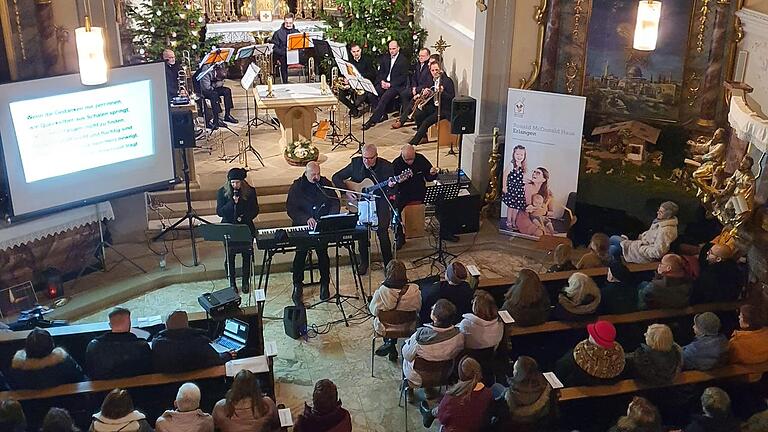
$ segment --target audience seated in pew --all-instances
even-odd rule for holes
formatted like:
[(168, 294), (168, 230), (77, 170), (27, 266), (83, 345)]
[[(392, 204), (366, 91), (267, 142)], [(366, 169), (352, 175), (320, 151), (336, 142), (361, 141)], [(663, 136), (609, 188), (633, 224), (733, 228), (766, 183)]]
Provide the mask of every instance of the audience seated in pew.
[(420, 315), (420, 322), (423, 324), (431, 322), (431, 315), (432, 306), (440, 299), (445, 299), (451, 302), (457, 308), (457, 315), (452, 318), (451, 324), (457, 324), (460, 320), (460, 318), (463, 314), (472, 312), (472, 300), (474, 292), (466, 280), (468, 273), (466, 268), (461, 262), (453, 261), (446, 267), (445, 274), (445, 280), (436, 282), (430, 286), (423, 288), (421, 294), (422, 298)]
[(657, 273), (652, 280), (640, 283), (638, 297), (638, 306), (639, 310), (660, 309), (677, 309), (689, 306), (689, 297), (691, 285), (691, 281), (686, 271), (685, 261), (679, 255), (667, 254), (661, 260), (658, 266)]
[(98, 380), (112, 379), (146, 374), (152, 371), (152, 353), (148, 343), (131, 332), (131, 318), (129, 310), (121, 307), (114, 307), (109, 314), (109, 324), (111, 331), (95, 338), (88, 344), (86, 351), (86, 373), (91, 379)]
[(27, 427), (27, 423), (25, 415), (21, 405), (18, 401), (10, 399), (5, 400), (0, 400), (0, 431), (9, 432), (26, 432)]
[(503, 338), (504, 332), (504, 326), (498, 315), (498, 309), (494, 299), (488, 292), (478, 290), (475, 293), (472, 303), (472, 313), (463, 314), (463, 320), (458, 324), (458, 328), (464, 336), (465, 349), (477, 350), (489, 348), (496, 348)]
[(707, 387), (701, 396), (702, 414), (697, 414), (693, 416), (689, 425), (684, 428), (684, 432), (740, 432), (740, 423), (733, 415), (731, 409), (731, 400), (727, 393), (721, 389), (716, 387)]
[(428, 324), (418, 328), (414, 334), (406, 341), (402, 348), (403, 360), (402, 368), (405, 378), (419, 387), (422, 382), (419, 373), (414, 370), (414, 363), (417, 356), (428, 361), (442, 361), (454, 359), (464, 348), (464, 335), (452, 323), (453, 318), (456, 314), (456, 308), (449, 300), (439, 299), (434, 305), (431, 312), (432, 324)]
[(662, 203), (657, 211), (656, 217), (647, 231), (640, 234), (637, 240), (630, 240), (625, 236), (613, 235), (609, 240), (610, 245), (609, 249), (612, 256), (616, 258), (622, 257), (629, 263), (649, 263), (659, 260), (668, 252), (673, 241), (678, 237), (678, 220), (676, 216), (679, 209), (678, 205), (670, 200)]
[(557, 361), (555, 368), (555, 373), (563, 384), (567, 387), (592, 385), (609, 384), (615, 381), (625, 369), (625, 357), (623, 347), (616, 340), (616, 329), (610, 322), (601, 320), (587, 326), (589, 337), (578, 344)]
[(235, 376), (231, 388), (227, 392), (225, 398), (218, 401), (214, 407), (212, 414), (216, 430), (223, 432), (250, 432), (254, 431), (267, 432), (276, 432), (280, 430), (280, 423), (276, 406), (273, 400), (262, 393), (261, 387), (256, 375), (247, 370), (241, 370)]
[(576, 265), (576, 269), (584, 269), (602, 267), (608, 266), (611, 260), (611, 256), (609, 252), (609, 237), (603, 233), (596, 233), (592, 235), (589, 246), (589, 252), (588, 252), (580, 258)]
[(720, 332), (721, 322), (717, 315), (711, 312), (704, 312), (694, 316), (693, 323), (693, 328), (695, 339), (690, 343), (682, 348), (683, 364), (683, 369), (688, 370), (708, 370), (722, 365), (727, 361), (728, 343), (727, 338), (719, 333)]
[(645, 334), (645, 342), (633, 352), (626, 354), (626, 367), (631, 376), (641, 383), (652, 385), (663, 385), (670, 384), (681, 371), (682, 359), (682, 350), (674, 341), (672, 331), (666, 324), (651, 324)]
[[(408, 283), (408, 279), (404, 262), (397, 260), (391, 260), (385, 268), (385, 279), (382, 284), (373, 294), (369, 307), (370, 312), (374, 316), (373, 323), (374, 331), (380, 335), (387, 331), (387, 325), (379, 320), (378, 316), (380, 311), (410, 311), (417, 312), (421, 309), (422, 299), (421, 294), (417, 285)], [(380, 356), (389, 356), (390, 360), (396, 361), (398, 356), (396, 347), (397, 339), (390, 339), (386, 338), (382, 346), (376, 349), (375, 353)]]
[(761, 432), (768, 431), (768, 410), (766, 410), (755, 414), (750, 417), (742, 426), (741, 432)]
[(492, 399), (491, 389), (485, 386), (482, 381), (483, 375), (480, 364), (471, 357), (463, 357), (459, 363), (458, 368), (459, 381), (447, 390), (438, 406), (430, 408), (426, 400), (420, 403), (420, 411), (422, 415), (424, 428), (429, 428), (435, 419), (439, 420), (442, 432), (478, 432), (482, 430), (488, 425), (490, 420), (489, 411)]
[(294, 425), (293, 432), (352, 432), (352, 427), (350, 413), (342, 407), (342, 403), (338, 396), (338, 391), (336, 385), (330, 380), (326, 379), (322, 379), (315, 383), (312, 398), (312, 406), (305, 404), (303, 413), (299, 415)]
[(635, 396), (630, 403), (628, 407), (626, 416), (620, 417), (615, 425), (609, 429), (609, 432), (663, 432), (661, 416), (658, 409), (646, 399), (642, 397)]
[(212, 416), (204, 412), (199, 408), (201, 397), (201, 392), (198, 386), (192, 383), (184, 383), (180, 387), (173, 403), (175, 410), (167, 410), (156, 420), (155, 429), (158, 432), (214, 432), (214, 421)]
[(598, 309), (601, 314), (621, 314), (630, 313), (638, 311), (638, 276), (627, 268), (621, 259), (615, 259), (610, 262), (605, 283), (601, 288), (601, 298), (600, 305)]
[(693, 281), (690, 297), (690, 304), (699, 304), (730, 301), (734, 301), (738, 299), (743, 287), (743, 278), (737, 263), (733, 258), (733, 251), (728, 245), (710, 244), (700, 250), (699, 259), (700, 273), (698, 278)]
[(573, 249), (571, 245), (567, 243), (561, 243), (556, 246), (553, 253), (553, 264), (547, 271), (548, 273), (577, 270), (573, 263), (571, 257)]
[(537, 362), (530, 356), (520, 356), (513, 364), (513, 376), (508, 379), (509, 388), (497, 383), (492, 388), (494, 399), (503, 403), (505, 410), (500, 410), (499, 423), (506, 430), (513, 430), (519, 432), (537, 432), (549, 430), (555, 425), (558, 413), (557, 402), (557, 394), (540, 371)]
[(752, 305), (744, 305), (740, 306), (739, 321), (740, 329), (734, 331), (729, 341), (729, 357), (731, 363), (742, 364), (754, 364), (768, 362), (768, 327), (764, 327), (764, 322), (759, 309)]
[(548, 320), (550, 309), (550, 302), (548, 293), (542, 284), (537, 274), (532, 269), (522, 269), (519, 273), (516, 281), (508, 290), (505, 294), (502, 309), (507, 310), (517, 326), (530, 326), (542, 324)]
[(588, 276), (582, 273), (575, 272), (568, 278), (568, 284), (558, 296), (558, 303), (553, 310), (552, 315), (552, 320), (569, 321), (593, 320), (601, 301), (601, 294), (599, 289), (593, 280)]
[(92, 421), (89, 432), (153, 432), (153, 428), (149, 424), (144, 414), (134, 408), (133, 400), (127, 390), (117, 388), (108, 393), (103, 402), (100, 411), (92, 416)]
[(16, 352), (12, 360), (11, 367), (8, 371), (8, 380), (12, 389), (39, 389), (56, 386), (62, 384), (79, 382), (87, 380), (81, 368), (73, 358), (62, 347), (55, 347), (51, 334), (46, 330), (35, 328), (28, 335), (25, 342), (25, 348)]
[(10, 390), (10, 387), (4, 375), (0, 371), (0, 391), (6, 391)]
[(184, 311), (178, 310), (169, 314), (165, 322), (165, 329), (159, 332), (153, 339), (151, 344), (152, 356), (152, 362), (155, 372), (164, 373), (180, 373), (195, 370), (226, 363), (234, 357), (234, 352), (219, 353), (210, 345), (211, 341), (202, 329), (189, 328), (188, 314)]
[(72, 418), (66, 409), (53, 407), (45, 414), (40, 432), (80, 432), (80, 429), (76, 427)]

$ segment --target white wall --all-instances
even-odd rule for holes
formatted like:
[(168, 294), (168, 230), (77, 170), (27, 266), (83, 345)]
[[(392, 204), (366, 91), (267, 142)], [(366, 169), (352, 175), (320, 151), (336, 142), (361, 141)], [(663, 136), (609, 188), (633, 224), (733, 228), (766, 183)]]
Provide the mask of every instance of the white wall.
[(747, 97), (752, 99), (764, 109), (768, 106), (768, 71), (768, 15), (747, 9), (737, 12), (742, 21), (744, 29), (744, 37), (738, 49), (748, 51), (744, 82), (752, 86), (755, 90)]
[(451, 45), (444, 53), (444, 61), (447, 72), (455, 82), (457, 95), (466, 95), (470, 94), (472, 79), (473, 56), (475, 36), (475, 14), (478, 13), (474, 1), (464, 0), (421, 0), (422, 9), (421, 25), (429, 32), (425, 45), (435, 52), (432, 47), (441, 35), (447, 44)]

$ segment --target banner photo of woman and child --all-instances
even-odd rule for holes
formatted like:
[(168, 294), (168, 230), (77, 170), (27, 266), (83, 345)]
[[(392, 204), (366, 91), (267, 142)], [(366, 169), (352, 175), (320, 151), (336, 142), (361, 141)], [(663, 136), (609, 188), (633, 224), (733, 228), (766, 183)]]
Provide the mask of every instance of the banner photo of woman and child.
[(517, 89), (509, 89), (505, 142), (504, 169), (502, 181), (502, 200), (500, 224), (500, 232), (534, 239), (546, 235), (563, 235), (569, 227), (562, 220), (569, 194), (576, 191), (578, 181), (582, 134), (586, 97)]

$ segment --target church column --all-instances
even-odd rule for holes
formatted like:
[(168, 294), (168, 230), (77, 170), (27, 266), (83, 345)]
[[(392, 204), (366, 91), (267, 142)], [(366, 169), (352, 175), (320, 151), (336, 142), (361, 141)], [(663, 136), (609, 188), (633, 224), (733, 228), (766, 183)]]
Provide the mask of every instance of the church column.
[(717, 124), (715, 122), (718, 98), (720, 94), (722, 85), (722, 74), (724, 53), (725, 47), (729, 8), (728, 1), (717, 1), (716, 11), (709, 62), (705, 73), (702, 96), (700, 117), (697, 122), (700, 126), (709, 127), (713, 127)]
[(475, 42), (472, 77), (471, 96), (477, 99), (477, 110), (475, 134), (464, 138), (462, 149), (462, 167), (471, 179), (474, 186), (483, 192), (488, 182), (489, 169), (488, 160), (492, 146), (492, 134), (494, 126), (500, 128), (500, 142), (503, 142), (504, 126), (506, 117), (507, 92), (509, 87), (514, 16), (516, 0), (495, 0), (488, 3), (488, 11), (477, 14), (475, 29)]

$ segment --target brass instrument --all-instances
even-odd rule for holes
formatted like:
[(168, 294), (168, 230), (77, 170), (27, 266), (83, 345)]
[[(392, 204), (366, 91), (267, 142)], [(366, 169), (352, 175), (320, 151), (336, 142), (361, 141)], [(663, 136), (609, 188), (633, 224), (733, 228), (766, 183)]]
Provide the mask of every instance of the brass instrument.
[(426, 105), (434, 96), (435, 92), (430, 88), (425, 88), (418, 94), (413, 98), (412, 109), (407, 118), (408, 120), (412, 120), (417, 111), (423, 110)]
[[(194, 92), (194, 87), (192, 83), (192, 67), (190, 51), (184, 50), (182, 53), (182, 64), (181, 62), (182, 69), (185, 74), (185, 83), (184, 87), (186, 94), (193, 102), (198, 100), (200, 98)], [(181, 89), (181, 86), (178, 87)]]
[(244, 139), (240, 139), (238, 143), (238, 156), (240, 164), (243, 165), (246, 170), (248, 169), (248, 156), (247, 158), (248, 143)]

